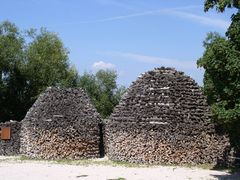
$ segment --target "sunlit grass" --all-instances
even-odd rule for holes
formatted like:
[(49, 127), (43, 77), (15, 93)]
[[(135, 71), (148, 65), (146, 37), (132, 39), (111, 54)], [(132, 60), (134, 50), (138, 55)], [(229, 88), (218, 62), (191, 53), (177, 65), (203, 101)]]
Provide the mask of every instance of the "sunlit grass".
[(86, 166), (95, 165), (108, 166), (119, 167), (117, 166), (132, 168), (151, 168), (163, 166), (166, 167), (171, 167), (175, 169), (179, 167), (189, 168), (192, 169), (197, 168), (209, 170), (213, 170), (235, 172), (240, 172), (240, 168), (234, 167), (227, 168), (225, 167), (215, 167), (214, 165), (210, 164), (193, 165), (187, 164), (177, 165), (159, 164), (151, 165), (143, 164), (131, 163), (123, 161), (115, 161), (109, 160), (106, 156), (105, 158), (87, 159), (76, 160), (68, 159), (51, 160), (47, 160), (35, 158), (31, 158), (24, 156), (1, 156), (0, 161), (1, 162), (11, 162), (9, 163), (20, 162), (22, 163), (27, 162), (32, 162), (49, 163), (56, 164), (73, 165)]

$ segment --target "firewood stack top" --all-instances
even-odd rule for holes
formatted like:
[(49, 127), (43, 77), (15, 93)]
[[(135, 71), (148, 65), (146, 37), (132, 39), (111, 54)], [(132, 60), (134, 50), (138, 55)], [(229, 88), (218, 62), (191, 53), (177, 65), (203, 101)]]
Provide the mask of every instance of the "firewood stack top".
[(194, 80), (180, 72), (172, 68), (167, 68), (161, 67), (145, 73), (140, 76), (130, 87), (112, 114), (105, 128), (105, 140), (106, 150), (110, 159), (128, 161), (138, 163), (148, 163), (157, 164), (161, 163), (172, 164), (191, 164), (214, 163), (224, 162), (225, 154), (229, 149), (229, 141), (227, 137), (216, 133), (215, 126), (210, 120), (210, 111), (202, 92)]
[(49, 88), (42, 94), (40, 96), (29, 111), (22, 122), (21, 143), (21, 153), (27, 156), (35, 158), (54, 159), (60, 159), (64, 158), (73, 159), (77, 159), (99, 157), (99, 128), (100, 118), (95, 108), (94, 108), (85, 92), (81, 89), (75, 89), (73, 88), (65, 89), (55, 88)]

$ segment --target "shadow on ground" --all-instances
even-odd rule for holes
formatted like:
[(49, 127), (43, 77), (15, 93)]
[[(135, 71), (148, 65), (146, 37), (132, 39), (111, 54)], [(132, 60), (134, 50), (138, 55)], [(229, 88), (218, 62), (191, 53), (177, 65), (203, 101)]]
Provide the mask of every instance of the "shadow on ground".
[(221, 180), (240, 180), (240, 172), (237, 172), (233, 173), (229, 173), (229, 175), (217, 175), (211, 174), (212, 177), (213, 175), (213, 177), (218, 179)]
[(229, 171), (227, 175), (217, 175), (211, 174), (211, 176), (220, 180), (240, 180), (240, 149), (236, 148), (237, 149), (226, 148), (224, 151), (224, 156), (223, 154), (224, 159), (218, 159), (217, 164), (210, 170), (215, 170), (219, 171), (223, 170), (227, 170)]

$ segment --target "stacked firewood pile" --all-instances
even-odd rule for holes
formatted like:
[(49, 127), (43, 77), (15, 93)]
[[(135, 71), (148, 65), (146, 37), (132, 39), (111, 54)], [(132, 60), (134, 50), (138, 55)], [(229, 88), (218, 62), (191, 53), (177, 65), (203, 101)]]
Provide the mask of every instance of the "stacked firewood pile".
[(193, 79), (174, 69), (161, 67), (153, 70), (141, 75), (131, 86), (126, 93), (119, 104), (114, 111), (105, 127), (105, 143), (107, 153), (109, 158), (114, 160), (127, 161), (137, 163), (144, 163), (157, 164), (161, 163), (168, 164), (192, 164), (215, 163), (223, 162), (229, 149), (229, 138), (216, 132), (215, 126), (210, 120), (210, 112), (205, 99), (200, 89)]
[(20, 137), (21, 123), (19, 122), (13, 121), (9, 121), (11, 122), (0, 123), (0, 130), (2, 130), (2, 128), (10, 128), (10, 132), (9, 130), (10, 135), (8, 139), (1, 138), (3, 137), (3, 135), (1, 135), (0, 144), (0, 155), (6, 155), (10, 156), (14, 155), (18, 155), (20, 150)]
[(25, 118), (22, 122), (21, 141), (21, 153), (27, 156), (35, 158), (52, 159), (60, 159), (64, 158), (73, 159), (92, 158), (100, 156), (99, 143), (100, 145), (100, 135), (99, 126), (100, 120), (99, 115), (91, 103), (87, 95), (80, 89), (75, 89), (71, 88), (67, 89), (55, 88), (48, 88), (45, 93), (42, 94), (34, 104), (27, 114)]

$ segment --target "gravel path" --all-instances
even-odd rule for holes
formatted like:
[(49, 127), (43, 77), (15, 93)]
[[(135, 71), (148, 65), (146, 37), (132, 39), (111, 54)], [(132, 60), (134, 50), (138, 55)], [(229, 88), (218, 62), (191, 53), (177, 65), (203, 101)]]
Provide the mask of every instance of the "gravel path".
[(79, 180), (77, 179), (84, 180), (154, 180), (171, 179), (175, 180), (200, 179), (202, 180), (205, 179), (209, 180), (214, 179), (240, 179), (240, 173), (234, 174), (230, 174), (226, 172), (221, 171), (207, 170), (195, 168), (173, 167), (160, 166), (154, 167), (142, 167), (136, 168), (119, 166), (115, 167), (107, 165), (72, 165), (56, 164), (48, 162), (26, 161), (27, 162), (15, 161), (6, 161), (0, 158), (0, 179), (3, 180), (69, 180)]

